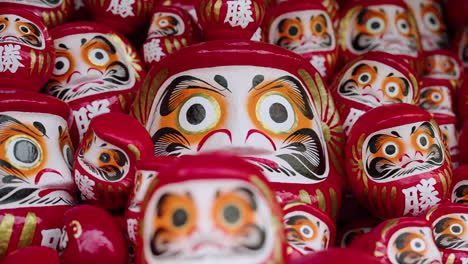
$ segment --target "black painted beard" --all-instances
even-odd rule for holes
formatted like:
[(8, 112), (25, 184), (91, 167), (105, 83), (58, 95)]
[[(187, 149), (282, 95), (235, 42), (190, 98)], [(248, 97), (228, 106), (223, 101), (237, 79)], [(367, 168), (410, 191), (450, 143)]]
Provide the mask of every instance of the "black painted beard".
[(428, 264), (430, 263), (428, 258), (424, 258), (424, 256), (416, 252), (412, 251), (406, 251), (396, 256), (397, 263), (400, 264)]
[[(76, 99), (90, 95), (103, 93), (107, 92), (111, 92), (115, 90), (120, 90), (118, 86), (128, 85), (131, 81), (129, 72), (127, 68), (123, 63), (119, 62), (114, 62), (107, 67), (101, 79), (90, 82), (93, 85), (86, 84), (82, 85), (77, 91), (75, 91), (76, 87), (64, 86), (64, 84), (53, 79), (49, 80), (46, 86), (46, 90), (48, 94), (58, 98), (66, 102), (69, 102)], [(96, 84), (92, 82), (102, 82), (102, 84)]]
[(315, 51), (325, 50), (330, 48), (332, 44), (332, 39), (331, 35), (327, 33), (321, 38), (319, 43), (315, 44), (310, 43), (305, 41), (292, 41), (288, 38), (283, 37), (279, 39), (276, 43), (276, 45), (280, 46), (287, 49), (299, 54)]
[[(294, 176), (302, 176), (312, 180), (319, 181), (323, 180), (327, 177), (326, 173), (327, 163), (326, 154), (319, 137), (315, 131), (311, 129), (304, 128), (296, 131), (286, 138), (279, 149), (273, 155), (273, 161), (280, 165), (277, 167), (261, 162), (254, 161), (260, 168), (274, 174), (285, 175), (289, 177)], [(172, 128), (167, 127), (159, 130), (153, 135), (154, 152), (156, 156), (166, 155), (180, 156), (192, 150), (188, 141), (182, 133)], [(271, 159), (270, 155), (264, 159)]]
[(396, 47), (386, 48), (384, 47), (385, 43), (378, 39), (377, 39), (370, 35), (363, 33), (358, 33), (352, 40), (351, 44), (354, 50), (355, 50), (359, 53), (362, 53), (370, 51), (381, 51), (389, 53), (396, 54), (408, 55), (412, 56), (417, 53), (417, 43), (416, 38), (412, 37), (404, 41), (405, 43), (399, 47), (395, 48)]
[(454, 235), (450, 234), (443, 234), (441, 235), (436, 235), (436, 243), (438, 247), (446, 249), (450, 249), (459, 250), (467, 247), (465, 246), (466, 242), (464, 240)]

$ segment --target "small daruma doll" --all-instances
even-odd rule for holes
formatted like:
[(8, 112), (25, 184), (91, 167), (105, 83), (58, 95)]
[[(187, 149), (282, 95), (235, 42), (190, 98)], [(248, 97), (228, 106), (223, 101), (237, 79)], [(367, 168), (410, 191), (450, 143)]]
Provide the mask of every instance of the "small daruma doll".
[(416, 104), (419, 99), (419, 84), (416, 78), (417, 74), (410, 68), (408, 64), (398, 60), (386, 53), (380, 52), (369, 52), (348, 63), (337, 76), (331, 86), (331, 90), (336, 103), (341, 106), (338, 109), (343, 121), (343, 129), (347, 135), (350, 130), (359, 117), (369, 110), (379, 106), (397, 103), (401, 103)]
[(56, 248), (60, 237), (61, 222), (64, 212), (76, 204), (75, 192), (76, 188), (71, 173), (74, 152), (68, 131), (68, 127), (71, 123), (71, 111), (65, 103), (53, 97), (34, 92), (2, 89), (0, 93), (0, 134), (1, 140), (0, 197), (0, 225), (2, 232), (2, 242), (0, 246), (0, 257), (19, 248), (31, 245), (41, 245)]
[[(249, 41), (214, 41), (188, 47), (170, 55), (152, 68), (141, 91), (135, 101), (133, 113), (148, 130), (153, 140), (155, 155), (160, 156), (168, 155), (181, 156), (216, 150), (230, 151), (243, 156), (259, 166), (269, 179), (282, 202), (299, 201), (301, 197), (309, 197), (310, 201), (333, 217), (337, 214), (341, 197), (341, 151), (344, 141), (339, 118), (331, 97), (318, 72), (300, 56), (282, 48), (264, 43)], [(197, 58), (182, 63), (183, 58)]]
[(224, 263), (284, 263), (285, 241), (281, 210), (276, 200), (274, 193), (269, 187), (267, 180), (256, 166), (238, 157), (216, 153), (182, 157), (160, 172), (149, 188), (143, 204), (143, 218), (140, 225), (136, 264), (164, 263), (219, 263), (220, 259)]
[(426, 219), (431, 223), (436, 244), (439, 249), (442, 253), (444, 263), (458, 263), (462, 264), (468, 257), (468, 206), (461, 204), (456, 204), (447, 202), (439, 205), (430, 210), (426, 216)]
[(468, 205), (468, 165), (464, 165), (454, 169), (453, 176), (453, 181), (451, 193), (451, 200), (453, 203), (457, 203), (461, 204)]
[[(59, 25), (64, 23), (71, 19), (73, 14), (73, 0), (43, 0), (39, 1), (35, 0), (0, 0), (0, 7), (1, 9), (9, 7), (13, 7), (18, 9), (30, 11), (41, 17), (45, 24), (48, 28), (52, 28)], [(76, 0), (78, 2), (82, 0)]]
[(425, 51), (430, 51), (438, 49), (445, 49), (449, 47), (447, 32), (447, 27), (443, 18), (443, 11), (439, 0), (405, 0), (406, 3), (410, 8), (416, 20), (421, 39), (422, 47)]
[(330, 16), (325, 8), (319, 3), (301, 0), (293, 0), (284, 2), (274, 7), (269, 13), (268, 19), (264, 23), (266, 24), (264, 34), (268, 37), (267, 42), (283, 47), (301, 55), (307, 60), (318, 70), (324, 79), (328, 79), (333, 74), (338, 54), (334, 27)]
[(145, 74), (142, 61), (134, 47), (122, 36), (107, 26), (88, 22), (74, 22), (53, 29), (52, 34), (56, 49), (56, 58), (55, 65), (52, 75), (45, 88), (45, 92), (58, 98), (68, 103), (72, 109), (75, 119), (72, 135), (76, 145), (81, 140), (89, 125), (90, 120), (97, 115), (109, 112), (127, 112), (133, 100), (133, 96), (140, 87)]
[(426, 52), (425, 55), (424, 76), (426, 77), (439, 79), (448, 80), (452, 82), (455, 89), (459, 88), (463, 82), (464, 78), (464, 70), (462, 62), (454, 52), (447, 50), (435, 50), (430, 52)]
[(0, 8), (0, 15), (0, 81), (3, 87), (31, 90), (39, 92), (41, 88), (47, 81), (51, 75), (53, 68), (55, 57), (52, 38), (51, 38), (47, 29), (40, 17), (28, 11), (18, 8)]
[(289, 247), (287, 251), (289, 260), (296, 259), (302, 256), (326, 249), (333, 244), (336, 231), (335, 225), (331, 218), (319, 209), (309, 204), (301, 202), (293, 202), (283, 205), (283, 221), (285, 228), (288, 243)]
[(351, 130), (346, 147), (346, 157), (350, 160), (346, 168), (349, 183), (360, 203), (374, 215), (380, 218), (390, 218), (409, 215), (417, 216), (422, 214), (441, 201), (449, 197), (449, 192), (452, 176), (451, 166), (448, 152), (444, 145), (439, 128), (430, 113), (416, 106), (407, 104), (392, 104), (370, 110), (359, 119)]
[(414, 68), (420, 70), (422, 59), (422, 49), (416, 22), (410, 10), (403, 0), (364, 0), (351, 2), (342, 10), (339, 31), (339, 44), (345, 61), (348, 61), (360, 55), (370, 51), (381, 51), (386, 52), (405, 60)]
[(432, 233), (432, 228), (429, 222), (422, 218), (410, 217), (402, 217), (385, 221), (380, 224), (369, 233), (365, 234), (362, 238), (365, 238), (364, 243), (354, 243), (350, 246), (360, 249), (376, 257), (380, 259), (380, 263), (401, 264), (426, 263), (437, 264), (442, 264), (441, 255), (435, 243)]
[(91, 122), (90, 127), (77, 151), (75, 156), (74, 171), (75, 181), (84, 199), (91, 203), (107, 209), (121, 209), (125, 206), (132, 190), (136, 172), (136, 161), (147, 158), (152, 156), (152, 142), (147, 131), (134, 118), (122, 113), (107, 113), (94, 118)]

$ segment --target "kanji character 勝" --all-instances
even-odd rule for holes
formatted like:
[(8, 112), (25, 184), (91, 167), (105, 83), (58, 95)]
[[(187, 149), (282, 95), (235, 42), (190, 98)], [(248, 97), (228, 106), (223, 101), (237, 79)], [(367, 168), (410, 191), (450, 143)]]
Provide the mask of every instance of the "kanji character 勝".
[(436, 183), (435, 179), (431, 178), (427, 180), (423, 179), (415, 186), (402, 190), (405, 196), (405, 208), (404, 215), (410, 214), (414, 216), (419, 216), (420, 214), (441, 201), (442, 200), (436, 196), (440, 193), (433, 187)]
[(114, 15), (119, 15), (124, 18), (130, 16), (135, 16), (133, 12), (133, 8), (132, 6), (135, 2), (135, 0), (111, 0), (111, 2), (109, 6), (106, 11), (111, 11)]
[(228, 5), (228, 9), (226, 17), (224, 21), (225, 23), (227, 22), (233, 27), (239, 26), (243, 28), (246, 28), (250, 22), (253, 22), (251, 6), (251, 0), (235, 0), (231, 1), (227, 1)]
[(160, 45), (160, 39), (152, 39), (152, 40), (144, 45), (144, 51), (145, 61), (148, 63), (155, 62), (153, 61), (158, 62), (160, 61), (162, 57), (166, 56), (166, 55)]
[(0, 72), (4, 72), (9, 71), (13, 73), (17, 71), (19, 67), (24, 67), (24, 65), (19, 61), (22, 60), (22, 59), (20, 55), (21, 46), (20, 45), (6, 44), (8, 45), (0, 46)]
[(93, 191), (93, 187), (95, 184), (95, 182), (85, 175), (81, 175), (79, 171), (75, 169), (75, 181), (82, 195), (82, 196), (88, 200), (97, 200)]
[(87, 130), (91, 119), (98, 115), (110, 112), (109, 108), (110, 104), (109, 100), (105, 99), (99, 100), (94, 101), (90, 104), (85, 107), (81, 107), (78, 111), (73, 111), (73, 115), (74, 115), (77, 127), (79, 132), (80, 140), (82, 139), (84, 134)]

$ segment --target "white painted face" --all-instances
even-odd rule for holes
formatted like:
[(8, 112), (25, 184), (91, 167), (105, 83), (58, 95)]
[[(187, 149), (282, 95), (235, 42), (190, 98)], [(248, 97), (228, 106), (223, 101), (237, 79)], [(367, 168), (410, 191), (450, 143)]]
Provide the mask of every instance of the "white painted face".
[(45, 40), (44, 35), (39, 26), (27, 19), (22, 17), (10, 14), (0, 14), (0, 43), (10, 43), (19, 44), (30, 47), (34, 49), (43, 50), (45, 47)]
[(439, 168), (444, 162), (444, 148), (438, 130), (429, 122), (415, 122), (417, 123), (408, 124), (378, 131), (371, 134), (365, 139), (362, 150), (366, 173), (371, 180), (378, 182), (388, 182), (402, 179), (410, 176), (427, 172)]
[(178, 15), (173, 13), (167, 12), (158, 12), (153, 15), (150, 26), (148, 32), (148, 38), (153, 37), (174, 36), (181, 35), (185, 33), (185, 23), (183, 19)]
[(387, 246), (387, 253), (391, 263), (394, 264), (427, 263), (434, 264), (442, 264), (440, 253), (434, 241), (430, 228), (426, 227), (407, 227), (399, 230), (392, 235)]
[(452, 105), (452, 100), (451, 93), (448, 87), (442, 86), (429, 86), (421, 88), (421, 92), (420, 107), (432, 113), (436, 113), (449, 115), (454, 116), (455, 114)]
[(459, 182), (453, 187), (452, 193), (451, 200), (453, 203), (468, 204), (468, 180), (463, 180)]
[[(70, 138), (66, 121), (62, 118), (53, 114), (17, 112), (0, 112), (0, 125), (1, 149), (0, 153), (2, 162), (0, 166), (0, 190), (3, 194), (0, 199), (2, 209), (13, 208), (65, 205), (71, 205), (75, 202), (73, 198), (74, 182), (71, 173), (73, 158), (73, 148)], [(50, 194), (39, 193), (45, 190), (51, 190)]]
[(427, 56), (425, 59), (425, 64), (424, 73), (425, 77), (440, 79), (456, 80), (460, 78), (461, 70), (458, 64), (454, 58), (445, 55), (437, 54), (438, 55)]
[(356, 62), (352, 67), (351, 66), (343, 76), (338, 87), (338, 93), (344, 98), (372, 107), (377, 107), (381, 105), (396, 103), (411, 103), (414, 89), (409, 79), (400, 72), (393, 68), (385, 64), (376, 61), (366, 60)]
[(449, 151), (451, 155), (456, 155), (459, 153), (458, 144), (458, 133), (456, 129), (455, 124), (445, 124), (439, 126), (441, 130), (442, 134), (443, 137), (448, 147)]
[(362, 54), (371, 51), (381, 51), (397, 55), (407, 55), (413, 57), (418, 57), (418, 51), (417, 49), (418, 45), (417, 29), (410, 17), (410, 12), (401, 7), (393, 5), (374, 5), (364, 8), (359, 11), (350, 19), (349, 28), (345, 33), (347, 44), (351, 52), (358, 54)]
[(130, 163), (128, 155), (120, 148), (112, 144), (101, 139), (94, 132), (89, 134), (87, 138), (84, 139), (85, 144), (82, 148), (78, 150), (78, 154), (77, 161), (86, 172), (91, 176), (102, 181), (111, 182), (118, 182), (123, 180), (128, 174), (130, 167)]
[(442, 16), (442, 10), (438, 2), (434, 0), (405, 0), (406, 4), (409, 6), (413, 13), (417, 23), (418, 28), (421, 38), (422, 46), (425, 51), (430, 51), (438, 49), (444, 49), (448, 48), (448, 44), (447, 29)]
[(66, 102), (70, 102), (77, 99), (101, 93), (127, 90), (132, 88), (135, 84), (135, 74), (128, 57), (125, 52), (123, 43), (115, 41), (114, 35), (109, 34), (91, 33), (85, 33), (66, 36), (55, 40), (56, 54), (56, 58), (55, 65), (52, 76), (46, 87), (46, 92)]
[(133, 194), (131, 198), (132, 199), (128, 207), (129, 210), (135, 212), (140, 212), (141, 206), (141, 205), (152, 180), (156, 178), (158, 172), (154, 171), (143, 170), (139, 170), (136, 174), (135, 181), (134, 190)]
[(460, 213), (456, 214), (448, 214), (443, 216), (439, 218), (433, 222), (433, 231), (436, 243), (439, 248), (463, 251), (468, 251), (468, 214), (463, 214)]
[(216, 150), (229, 151), (245, 156), (262, 168), (270, 181), (290, 183), (314, 183), (326, 179), (329, 170), (327, 150), (321, 126), (321, 121), (316, 111), (306, 87), (296, 77), (285, 71), (272, 68), (249, 66), (224, 66), (219, 67), (189, 70), (172, 76), (165, 81), (157, 92), (146, 127), (152, 136), (156, 155), (184, 155)]
[(149, 263), (178, 263), (182, 264), (193, 263), (219, 263), (220, 259), (224, 263), (232, 264), (236, 263), (261, 263), (268, 259), (273, 250), (275, 240), (272, 221), (273, 217), (267, 202), (256, 188), (244, 181), (231, 179), (223, 179), (211, 180), (194, 180), (169, 184), (162, 187), (155, 192), (150, 199), (144, 218), (143, 232), (145, 261)]
[(327, 12), (320, 10), (305, 10), (286, 13), (281, 15), (274, 20), (269, 29), (269, 42), (295, 52), (296, 53), (301, 54), (319, 51), (329, 51), (335, 49), (335, 35), (331, 20)]
[(329, 227), (323, 221), (311, 214), (301, 211), (294, 211), (284, 215), (284, 223), (288, 241), (288, 244), (300, 252), (305, 255), (328, 248), (330, 233)]
[(1, 3), (10, 3), (26, 5), (30, 6), (34, 6), (44, 8), (54, 8), (59, 6), (62, 5), (64, 0), (0, 0)]

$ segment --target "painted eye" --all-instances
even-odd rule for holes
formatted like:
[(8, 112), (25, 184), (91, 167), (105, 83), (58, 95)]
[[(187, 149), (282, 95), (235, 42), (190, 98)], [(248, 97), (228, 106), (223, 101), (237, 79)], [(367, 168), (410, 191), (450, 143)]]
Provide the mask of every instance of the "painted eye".
[(417, 143), (419, 147), (423, 149), (427, 149), (429, 146), (429, 140), (427, 136), (428, 135), (423, 134), (419, 134), (421, 135), (418, 135), (417, 139)]
[(68, 58), (64, 56), (56, 57), (54, 69), (52, 74), (55, 76), (59, 76), (63, 75), (69, 71), (70, 67), (70, 62)]
[(388, 142), (383, 145), (383, 151), (384, 155), (390, 158), (392, 158), (396, 157), (399, 152), (399, 148), (397, 144), (393, 142)]
[(411, 249), (417, 252), (421, 252), (421, 251), (425, 250), (426, 246), (424, 240), (423, 240), (419, 238), (416, 238), (410, 241), (410, 245)]
[(173, 211), (172, 215), (171, 220), (172, 225), (177, 228), (183, 228), (188, 222), (189, 215), (185, 208), (177, 208), (177, 209)]
[(410, 33), (410, 28), (407, 20), (405, 19), (399, 19), (397, 22), (397, 28), (402, 34), (406, 35)]
[(299, 26), (293, 25), (289, 27), (287, 33), (288, 31), (288, 35), (292, 37), (296, 37), (299, 34), (300, 30), (298, 27)]
[(439, 30), (440, 26), (440, 22), (438, 18), (434, 13), (429, 12), (425, 14), (424, 13), (423, 20), (425, 24), (431, 31), (435, 31)]
[(20, 31), (25, 34), (29, 34), (31, 32), (29, 28), (26, 26), (23, 25), (19, 27)]
[(169, 21), (166, 19), (161, 19), (158, 23), (160, 27), (165, 27), (169, 25)]
[(380, 33), (384, 30), (385, 26), (385, 22), (383, 19), (376, 17), (370, 19), (366, 22), (366, 26), (369, 32), (376, 34)]
[(390, 97), (396, 97), (398, 96), (400, 92), (400, 88), (398, 84), (395, 82), (390, 82), (386, 84), (384, 90), (385, 88), (385, 93)]
[(459, 224), (452, 224), (450, 227), (451, 234), (452, 233), (456, 235), (460, 235), (463, 231), (463, 227)]
[(4, 23), (0, 23), (0, 31), (2, 31), (6, 28), (6, 24)]
[(304, 225), (300, 227), (300, 231), (303, 236), (307, 238), (311, 238), (314, 234), (313, 229), (307, 225)]
[(217, 101), (212, 97), (208, 95), (203, 94), (196, 94), (187, 100), (182, 106), (178, 114), (178, 120), (179, 126), (185, 133), (190, 134), (198, 134), (206, 132), (214, 127), (218, 122), (220, 118), (220, 107)]
[(365, 73), (360, 74), (358, 78), (358, 82), (363, 85), (364, 85), (370, 82), (371, 78), (371, 75), (369, 73), (365, 72)]
[(257, 118), (264, 127), (274, 133), (279, 134), (284, 134), (289, 132), (295, 127), (296, 123), (296, 118), (293, 106), (286, 97), (276, 93), (270, 93), (263, 96), (259, 101), (257, 105)]
[(103, 49), (97, 48), (93, 48), (95, 49), (90, 50), (88, 54), (88, 57), (92, 64), (99, 66), (103, 66), (107, 64), (109, 62), (110, 58), (107, 52)]
[(62, 154), (69, 168), (72, 169), (73, 165), (73, 159), (74, 157), (72, 148), (67, 144), (65, 144), (62, 149)]
[(225, 206), (222, 211), (222, 214), (224, 222), (229, 225), (237, 225), (241, 219), (241, 210), (237, 205), (233, 204), (228, 204), (230, 205)]
[(431, 100), (435, 102), (437, 102), (441, 101), (442, 97), (442, 94), (439, 92), (435, 92), (431, 94)]
[(8, 144), (7, 151), (7, 157), (13, 165), (23, 168), (30, 169), (38, 165), (41, 160), (42, 154), (41, 148), (37, 142), (33, 138), (20, 136), (21, 137), (16, 137), (11, 140)]

